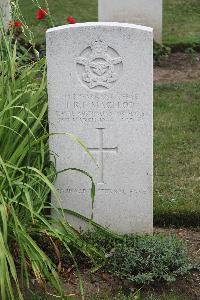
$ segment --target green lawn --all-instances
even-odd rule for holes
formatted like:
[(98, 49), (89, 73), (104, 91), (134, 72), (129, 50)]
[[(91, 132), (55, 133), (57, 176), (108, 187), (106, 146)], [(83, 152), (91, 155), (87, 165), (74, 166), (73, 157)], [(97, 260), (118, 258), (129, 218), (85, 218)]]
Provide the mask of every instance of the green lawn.
[(164, 0), (164, 10), (163, 39), (164, 43), (169, 44), (181, 44), (179, 43), (188, 44), (192, 44), (196, 43), (200, 44), (200, 0)]
[[(163, 39), (164, 43), (171, 44), (183, 43), (187, 44), (200, 43), (200, 0), (164, 0), (164, 14)], [(78, 22), (97, 21), (97, 4), (98, 0), (48, 0), (51, 13), (56, 25), (62, 25), (66, 23), (67, 16), (72, 15), (76, 18)], [(26, 18), (28, 23), (35, 34), (37, 41), (44, 41), (44, 34), (47, 24), (43, 21), (39, 21), (35, 19), (35, 11), (37, 7), (33, 5), (32, 1), (37, 1), (35, 0), (19, 0), (20, 5), (23, 13)], [(46, 7), (45, 0), (38, 0), (42, 7)]]
[[(166, 216), (171, 219), (172, 224), (180, 223), (180, 217), (184, 218), (182, 223), (186, 225), (195, 223), (200, 215), (200, 157), (199, 153), (200, 149), (200, 83), (194, 83), (171, 84), (159, 85), (155, 87), (154, 101), (154, 194), (155, 222), (159, 222), (164, 223), (162, 216), (168, 224), (170, 220), (166, 221)], [(198, 217), (195, 220), (195, 211)]]

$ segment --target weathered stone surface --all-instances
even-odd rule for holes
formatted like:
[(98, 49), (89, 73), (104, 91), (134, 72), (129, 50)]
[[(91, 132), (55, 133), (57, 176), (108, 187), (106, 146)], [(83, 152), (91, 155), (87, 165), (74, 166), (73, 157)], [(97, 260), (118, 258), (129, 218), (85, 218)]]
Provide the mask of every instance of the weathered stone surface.
[(11, 11), (10, 0), (0, 0), (0, 18), (4, 19), (3, 20), (3, 24), (5, 29), (7, 29), (9, 25), (9, 23), (11, 19)]
[(162, 43), (162, 0), (98, 0), (98, 6), (99, 22), (121, 22), (130, 23), (148, 26), (153, 27), (154, 31), (154, 38), (158, 43)]
[[(47, 31), (48, 88), (49, 106), (49, 119), (50, 133), (60, 133), (69, 132), (79, 137), (93, 154), (98, 164), (98, 167), (91, 158), (80, 146), (64, 134), (52, 136), (49, 141), (51, 151), (55, 154), (58, 171), (71, 167), (87, 170), (93, 177), (96, 183), (96, 196), (93, 213), (95, 221), (120, 233), (151, 232), (153, 220), (152, 206), (152, 116), (153, 80), (153, 38), (152, 29), (136, 25), (115, 23), (85, 23), (52, 28)], [(58, 175), (56, 186), (60, 192), (64, 208), (76, 211), (90, 218), (92, 211), (92, 206), (90, 194), (90, 182), (89, 178), (75, 171), (68, 171)], [(69, 215), (68, 220), (78, 228), (84, 226), (84, 222)]]

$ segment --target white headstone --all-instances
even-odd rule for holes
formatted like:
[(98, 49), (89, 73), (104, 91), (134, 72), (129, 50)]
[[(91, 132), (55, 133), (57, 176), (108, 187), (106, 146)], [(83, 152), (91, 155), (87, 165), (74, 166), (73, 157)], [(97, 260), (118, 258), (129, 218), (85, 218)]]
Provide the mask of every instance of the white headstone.
[(162, 0), (98, 0), (98, 6), (99, 22), (121, 22), (137, 24), (146, 26), (153, 27), (154, 31), (154, 38), (158, 43), (162, 43)]
[[(119, 233), (152, 232), (153, 215), (152, 208), (152, 106), (153, 92), (153, 29), (136, 25), (115, 23), (85, 23), (52, 28), (47, 31), (48, 90), (49, 108), (49, 123), (50, 133), (59, 133), (70, 132), (81, 139), (97, 160), (98, 166), (82, 148), (67, 136), (63, 134), (50, 137), (50, 149), (55, 155), (57, 162), (57, 171), (72, 167), (86, 170), (92, 175), (96, 183), (96, 196), (93, 213), (95, 221)], [(56, 186), (60, 192), (64, 207), (82, 214), (87, 217), (91, 217), (92, 209), (90, 191), (91, 184), (89, 178), (76, 171), (60, 173), (56, 181)], [(81, 220), (68, 216), (68, 220), (78, 228), (85, 226)]]
[(7, 29), (9, 25), (9, 23), (11, 19), (11, 11), (10, 0), (0, 0), (0, 18), (3, 18), (3, 24), (5, 29)]

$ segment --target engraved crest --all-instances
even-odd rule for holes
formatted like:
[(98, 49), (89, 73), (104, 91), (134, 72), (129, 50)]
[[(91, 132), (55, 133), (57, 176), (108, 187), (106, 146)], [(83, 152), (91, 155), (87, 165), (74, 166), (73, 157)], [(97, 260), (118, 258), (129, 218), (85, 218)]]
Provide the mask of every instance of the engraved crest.
[(91, 46), (86, 48), (76, 60), (78, 69), (80, 70), (79, 74), (83, 83), (87, 85), (90, 89), (101, 90), (106, 90), (110, 88), (119, 78), (120, 74), (122, 70), (122, 59), (116, 51), (112, 48), (107, 45), (104, 41), (100, 40), (96, 40)]

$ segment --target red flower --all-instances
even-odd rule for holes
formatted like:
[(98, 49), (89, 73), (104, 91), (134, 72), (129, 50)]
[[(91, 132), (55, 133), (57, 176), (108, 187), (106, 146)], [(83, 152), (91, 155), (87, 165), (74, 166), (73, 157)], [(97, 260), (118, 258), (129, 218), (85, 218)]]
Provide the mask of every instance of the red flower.
[(17, 20), (18, 21), (11, 21), (9, 24), (10, 27), (22, 27), (23, 25), (23, 23), (22, 22)]
[(20, 21), (15, 21), (14, 24), (15, 27), (19, 27), (23, 26), (23, 23)]
[(36, 19), (40, 20), (44, 19), (47, 14), (48, 16), (48, 10), (43, 8), (42, 9), (38, 9), (36, 12)]
[(71, 24), (75, 24), (76, 22), (76, 21), (72, 16), (68, 16), (67, 19), (68, 23)]

